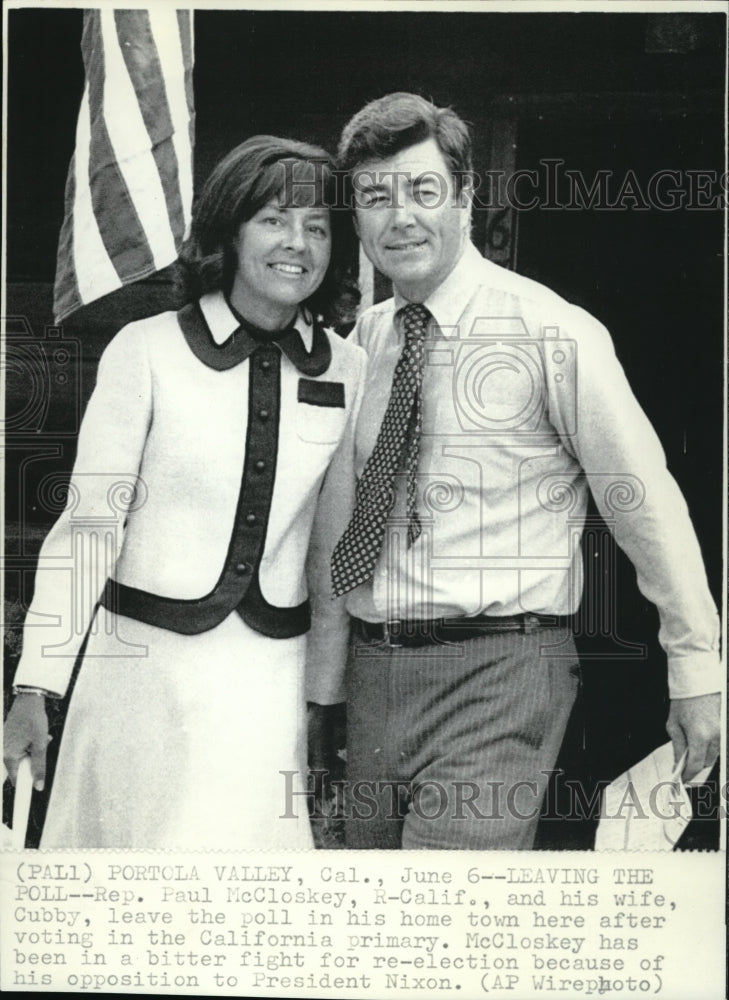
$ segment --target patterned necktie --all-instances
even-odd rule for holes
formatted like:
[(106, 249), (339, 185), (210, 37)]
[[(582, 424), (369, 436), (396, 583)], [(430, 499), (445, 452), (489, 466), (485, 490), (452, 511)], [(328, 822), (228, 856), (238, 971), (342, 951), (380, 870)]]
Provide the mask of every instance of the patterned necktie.
[(399, 468), (405, 468), (407, 487), (408, 545), (412, 544), (422, 531), (416, 507), (417, 489), (416, 479), (422, 423), (421, 387), (423, 374), (424, 338), (431, 313), (422, 304), (410, 304), (400, 311), (405, 335), (405, 344), (394, 373), (391, 394), (374, 449), (364, 468), (358, 484), (356, 506), (348, 527), (334, 550), (331, 567), (334, 596), (340, 596), (366, 581), (372, 574), (383, 543), (386, 521), (395, 500), (394, 479)]

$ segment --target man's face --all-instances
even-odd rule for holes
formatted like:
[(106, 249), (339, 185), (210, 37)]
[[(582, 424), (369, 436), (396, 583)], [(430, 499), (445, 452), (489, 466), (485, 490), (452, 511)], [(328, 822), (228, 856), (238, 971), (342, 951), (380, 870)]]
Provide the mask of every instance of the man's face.
[(454, 268), (467, 242), (470, 224), (470, 200), (464, 191), (456, 197), (453, 176), (434, 138), (428, 138), (385, 159), (365, 162), (353, 170), (357, 229), (365, 252), (375, 267), (391, 279), (399, 292), (410, 301), (422, 302), (436, 289)]

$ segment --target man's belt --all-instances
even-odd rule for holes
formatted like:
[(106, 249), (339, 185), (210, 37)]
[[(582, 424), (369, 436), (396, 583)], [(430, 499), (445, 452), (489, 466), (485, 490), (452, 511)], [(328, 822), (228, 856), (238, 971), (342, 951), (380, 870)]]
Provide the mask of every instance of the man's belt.
[(374, 623), (355, 618), (353, 624), (355, 634), (370, 642), (378, 642), (393, 647), (416, 647), (433, 644), (457, 643), (484, 636), (510, 632), (528, 634), (544, 628), (563, 628), (572, 626), (572, 616), (547, 615), (534, 613), (526, 613), (512, 616), (488, 616), (483, 614), (467, 617), (401, 621), (391, 621), (384, 623)]

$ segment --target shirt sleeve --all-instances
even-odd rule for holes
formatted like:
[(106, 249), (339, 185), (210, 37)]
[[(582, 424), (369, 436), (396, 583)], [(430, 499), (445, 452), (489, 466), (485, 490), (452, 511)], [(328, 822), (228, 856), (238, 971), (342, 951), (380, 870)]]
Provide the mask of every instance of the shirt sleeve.
[(79, 433), (76, 459), (68, 488), (66, 508), (55, 523), (40, 550), (33, 597), (24, 624), (22, 653), (14, 684), (40, 687), (61, 696), (66, 692), (73, 668), (107, 579), (111, 576), (122, 545), (126, 517), (132, 506), (144, 503), (144, 484), (137, 478), (152, 412), (151, 374), (142, 324), (132, 324), (120, 331), (104, 351), (99, 365), (96, 385), (88, 404)]
[[(334, 549), (349, 523), (355, 504), (356, 477), (355, 466), (355, 431), (362, 400), (366, 368), (366, 354), (360, 351), (361, 364), (355, 397), (344, 434), (327, 471), (318, 499), (307, 562), (308, 589), (312, 608), (312, 627), (307, 637), (306, 700), (325, 705), (344, 701), (344, 674), (349, 646), (350, 618), (345, 606), (346, 595), (333, 599), (331, 579), (331, 557)], [(356, 329), (349, 338), (350, 342), (359, 343)]]
[(578, 459), (587, 477), (597, 507), (636, 570), (638, 587), (643, 595), (657, 606), (660, 620), (659, 640), (667, 655), (669, 691), (671, 698), (689, 697), (720, 691), (722, 678), (719, 651), (719, 618), (708, 587), (702, 556), (686, 503), (677, 484), (667, 468), (664, 452), (653, 427), (634, 396), (617, 357), (608, 331), (581, 309), (573, 307), (566, 327), (575, 347), (573, 379), (550, 380), (550, 416), (568, 450)]

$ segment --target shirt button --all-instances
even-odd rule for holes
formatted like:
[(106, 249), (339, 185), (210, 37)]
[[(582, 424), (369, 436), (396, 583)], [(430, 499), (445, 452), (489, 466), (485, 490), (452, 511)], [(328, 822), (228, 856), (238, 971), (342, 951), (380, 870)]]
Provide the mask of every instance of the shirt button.
[(258, 416), (260, 420), (265, 422), (269, 416), (269, 411), (265, 409), (258, 410)]
[(250, 525), (255, 525), (257, 522), (257, 518), (254, 512), (249, 512), (245, 518), (246, 523)]
[(243, 576), (248, 574), (251, 570), (250, 564), (243, 562), (237, 564), (235, 568), (235, 572), (239, 575)]
[(256, 471), (263, 471), (266, 467), (266, 461), (260, 459), (255, 462), (255, 467)]
[(269, 370), (271, 366), (270, 360), (263, 358), (260, 363), (260, 368), (265, 371)]

